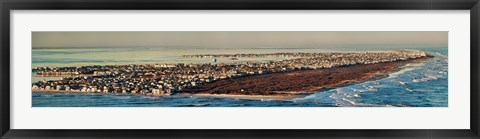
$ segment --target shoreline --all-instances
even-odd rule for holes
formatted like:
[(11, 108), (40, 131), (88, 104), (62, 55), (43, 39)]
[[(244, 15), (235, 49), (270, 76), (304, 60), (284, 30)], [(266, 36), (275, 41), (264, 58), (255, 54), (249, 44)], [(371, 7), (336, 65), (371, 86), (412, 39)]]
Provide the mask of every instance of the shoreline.
[(32, 90), (32, 93), (49, 93), (53, 94), (58, 93), (70, 93), (87, 94), (114, 94), (131, 95), (139, 95), (144, 96), (161, 97), (170, 96), (172, 95), (156, 94), (135, 94), (119, 93), (113, 93), (97, 92), (90, 92), (74, 91), (57, 90)]
[(276, 96), (258, 95), (244, 95), (226, 94), (179, 94), (181, 95), (185, 95), (202, 97), (206, 97), (223, 98), (227, 98), (244, 99), (262, 100), (266, 99), (279, 100), (286, 100), (294, 98), (299, 98), (301, 95), (280, 96)]
[(297, 98), (301, 96), (301, 95), (281, 96), (276, 96), (256, 95), (243, 95), (223, 94), (186, 94), (166, 95), (156, 95), (138, 94), (134, 94), (118, 93), (114, 93), (94, 92), (88, 92), (76, 91), (72, 91), (58, 90), (60, 91), (54, 90), (32, 90), (32, 93), (48, 93), (52, 94), (61, 93), (69, 93), (88, 94), (102, 94), (104, 95), (109, 94), (113, 94), (132, 95), (139, 95), (144, 96), (159, 97), (178, 96), (189, 96), (206, 97), (225, 98), (247, 99), (254, 99), (259, 100), (264, 99), (283, 100), (285, 100), (293, 98)]

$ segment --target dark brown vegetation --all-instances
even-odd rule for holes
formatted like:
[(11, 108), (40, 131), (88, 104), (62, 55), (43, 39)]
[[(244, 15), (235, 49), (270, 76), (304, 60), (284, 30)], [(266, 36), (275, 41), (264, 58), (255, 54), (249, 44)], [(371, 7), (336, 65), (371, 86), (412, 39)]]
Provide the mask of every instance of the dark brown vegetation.
[(242, 95), (294, 95), (307, 92), (310, 92), (322, 89), (344, 85), (348, 83), (358, 82), (362, 82), (379, 77), (385, 77), (386, 73), (388, 73), (397, 70), (399, 67), (408, 63), (424, 61), (429, 58), (422, 58), (418, 59), (414, 59), (402, 61), (363, 65), (356, 65), (345, 67), (330, 68), (315, 70), (304, 70), (281, 73), (276, 73), (232, 79), (225, 79), (205, 84), (195, 88), (185, 89), (177, 93), (206, 94), (219, 94)]

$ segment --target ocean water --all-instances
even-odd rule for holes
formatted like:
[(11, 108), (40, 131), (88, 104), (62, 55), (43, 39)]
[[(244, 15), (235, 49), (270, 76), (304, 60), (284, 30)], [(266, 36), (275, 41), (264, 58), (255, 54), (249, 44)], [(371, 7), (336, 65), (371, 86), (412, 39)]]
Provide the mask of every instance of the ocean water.
[[(139, 95), (119, 94), (96, 94), (92, 93), (88, 94), (72, 93), (32, 93), (32, 107), (448, 107), (448, 48), (428, 48), (420, 50), (428, 52), (436, 57), (424, 63), (418, 63), (405, 65), (400, 71), (392, 73), (387, 77), (382, 79), (344, 86), (328, 90), (312, 92), (312, 94), (303, 97), (286, 100), (222, 98), (190, 96), (186, 95), (178, 95), (163, 97), (156, 97)], [(181, 61), (188, 63), (193, 63), (212, 62), (207, 59), (196, 60), (194, 59), (180, 59), (179, 55), (187, 54), (218, 53), (225, 53), (225, 50), (176, 50), (176, 53), (172, 53), (173, 50), (141, 50), (129, 52), (112, 53), (100, 50), (47, 50), (34, 50), (32, 66), (76, 66), (86, 64), (98, 63), (103, 64), (120, 64), (132, 62), (157, 63), (166, 62), (178, 63)], [(231, 53), (247, 53), (256, 52), (260, 53), (277, 52), (284, 52), (285, 50), (272, 49), (258, 50), (239, 49), (232, 51), (227, 51)], [(303, 52), (327, 51), (326, 50), (296, 49), (292, 49), (288, 52), (296, 51)], [(258, 61), (279, 60), (277, 59), (241, 59), (238, 61), (250, 61), (254, 60)], [(31, 81), (40, 79), (43, 77), (33, 77)], [(239, 62), (226, 60), (222, 62)], [(135, 55), (141, 55), (136, 58)], [(165, 54), (161, 55), (157, 53)]]
[[(117, 48), (113, 49), (109, 48), (94, 48), (90, 49), (32, 49), (32, 67), (54, 67), (71, 66), (94, 65), (105, 65), (136, 64), (153, 64), (157, 63), (161, 64), (192, 63), (211, 63), (213, 59), (191, 58), (183, 58), (182, 55), (207, 54), (227, 54), (250, 53), (266, 53), (289, 52), (326, 52), (337, 51), (339, 50), (323, 49), (271, 49), (265, 48), (237, 49), (233, 48), (227, 49), (184, 49), (180, 48), (178, 49), (156, 48)], [(226, 63), (250, 61), (260, 61), (281, 60), (287, 58), (271, 57), (265, 57), (263, 58), (238, 58), (238, 60), (232, 60), (228, 58), (217, 58), (217, 63)]]

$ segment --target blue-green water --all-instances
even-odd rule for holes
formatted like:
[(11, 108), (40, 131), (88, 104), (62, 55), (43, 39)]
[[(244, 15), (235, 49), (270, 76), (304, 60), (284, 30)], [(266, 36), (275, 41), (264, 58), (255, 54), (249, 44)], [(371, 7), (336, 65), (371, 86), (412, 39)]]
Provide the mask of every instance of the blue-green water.
[[(429, 49), (420, 49), (436, 56), (425, 63), (409, 64), (397, 72), (390, 74), (389, 77), (378, 80), (355, 84), (324, 91), (313, 92), (313, 94), (304, 97), (285, 100), (254, 99), (218, 98), (208, 97), (186, 96), (153, 97), (140, 95), (116, 94), (90, 94), (68, 93), (32, 93), (32, 106), (35, 107), (164, 107), (177, 106), (175, 107), (188, 106), (217, 107), (386, 107), (390, 106), (399, 107), (448, 107), (448, 52), (447, 48), (434, 48)], [(67, 54), (59, 53), (52, 53), (60, 57)], [(88, 55), (93, 55), (97, 52)]]

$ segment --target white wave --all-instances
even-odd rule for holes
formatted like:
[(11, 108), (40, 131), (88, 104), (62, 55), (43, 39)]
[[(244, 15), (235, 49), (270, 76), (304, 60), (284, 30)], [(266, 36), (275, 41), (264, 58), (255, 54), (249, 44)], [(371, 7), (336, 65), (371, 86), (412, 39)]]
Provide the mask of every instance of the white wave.
[(398, 76), (410, 71), (412, 71), (416, 69), (420, 68), (420, 66), (413, 66), (415, 67), (411, 67), (405, 68), (399, 71), (392, 73), (390, 73), (388, 78), (394, 78), (398, 77)]
[(353, 101), (346, 98), (342, 98), (342, 100), (347, 102), (351, 104), (352, 105), (356, 105), (356, 102)]
[(375, 86), (365, 85), (366, 84), (362, 85), (364, 87), (365, 91), (377, 91), (377, 87), (378, 88), (382, 86)]
[(128, 96), (119, 96), (115, 98), (119, 99), (130, 99), (132, 97)]
[(334, 93), (332, 93), (329, 97), (333, 99), (337, 99), (337, 95)]
[(414, 82), (425, 82), (426, 80), (425, 81), (422, 77), (422, 79), (417, 79), (411, 80)]
[(439, 77), (435, 75), (430, 75), (426, 74), (425, 77), (424, 77), (420, 79), (414, 79), (411, 81), (416, 82), (423, 82), (431, 80), (436, 80), (440, 78), (441, 77)]
[(274, 99), (260, 99), (260, 101), (272, 101)]
[(427, 89), (415, 89), (412, 91), (419, 92), (433, 92), (437, 90)]
[(360, 93), (365, 92), (370, 90), (366, 90), (354, 89), (353, 91)]
[(336, 107), (337, 106), (356, 106), (357, 104), (354, 100), (348, 99), (351, 98), (356, 97), (360, 97), (360, 96), (357, 92), (353, 91), (349, 88), (340, 88), (335, 90), (337, 91), (335, 92), (333, 92), (329, 97), (335, 100)]

